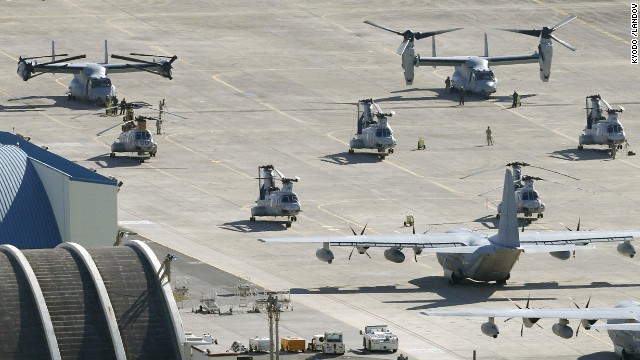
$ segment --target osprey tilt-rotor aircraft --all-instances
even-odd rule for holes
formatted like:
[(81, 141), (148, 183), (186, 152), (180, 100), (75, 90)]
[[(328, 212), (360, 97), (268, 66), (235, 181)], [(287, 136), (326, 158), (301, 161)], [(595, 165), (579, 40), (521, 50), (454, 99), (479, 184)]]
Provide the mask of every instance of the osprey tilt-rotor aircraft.
[(405, 80), (407, 85), (412, 85), (414, 77), (414, 67), (429, 65), (435, 66), (454, 66), (455, 70), (451, 77), (452, 83), (452, 88), (458, 90), (464, 86), (465, 91), (480, 93), (485, 98), (496, 92), (498, 82), (489, 66), (531, 63), (539, 62), (540, 78), (543, 82), (549, 82), (553, 50), (552, 39), (571, 50), (577, 50), (572, 46), (556, 37), (551, 33), (574, 19), (577, 16), (570, 16), (552, 27), (544, 27), (540, 29), (525, 30), (517, 29), (499, 29), (501, 30), (539, 37), (538, 51), (532, 54), (497, 56), (489, 56), (487, 39), (485, 33), (485, 56), (464, 56), (436, 57), (435, 41), (432, 37), (432, 57), (423, 57), (415, 54), (414, 41), (439, 34), (457, 30), (461, 28), (422, 33), (409, 30), (402, 32), (380, 25), (368, 20), (364, 23), (403, 36), (404, 39), (399, 48), (397, 53), (402, 56), (402, 67), (404, 71)]
[(67, 56), (67, 54), (55, 54), (55, 45), (52, 41), (52, 48), (51, 61), (40, 64), (31, 60), (50, 56), (19, 57), (17, 74), (25, 81), (37, 76), (48, 73), (64, 73), (75, 74), (69, 86), (68, 99), (76, 99), (91, 100), (103, 103), (106, 97), (116, 95), (116, 89), (106, 74), (111, 73), (118, 73), (142, 71), (153, 73), (172, 80), (172, 63), (177, 59), (175, 55), (171, 57), (133, 53), (129, 55), (159, 58), (161, 59), (150, 61), (112, 54), (111, 58), (132, 61), (127, 63), (111, 64), (108, 61), (107, 41), (105, 39), (105, 55), (103, 63), (69, 63), (69, 61), (87, 57), (84, 54), (55, 60), (57, 56)]

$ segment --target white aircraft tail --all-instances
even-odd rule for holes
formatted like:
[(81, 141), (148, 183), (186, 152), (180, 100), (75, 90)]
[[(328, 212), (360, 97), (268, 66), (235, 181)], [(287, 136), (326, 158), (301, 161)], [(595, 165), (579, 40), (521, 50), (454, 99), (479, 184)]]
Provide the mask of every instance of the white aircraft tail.
[(498, 228), (498, 233), (488, 239), (495, 245), (511, 248), (516, 248), (520, 246), (518, 227), (514, 184), (511, 170), (507, 169), (505, 175), (501, 208), (501, 211)]
[(488, 57), (489, 55), (488, 38), (488, 37), (487, 33), (484, 33), (484, 57)]
[(104, 63), (107, 64), (109, 63), (108, 56), (108, 49), (107, 40), (105, 40), (104, 44), (105, 44), (104, 46), (105, 50), (105, 54)]

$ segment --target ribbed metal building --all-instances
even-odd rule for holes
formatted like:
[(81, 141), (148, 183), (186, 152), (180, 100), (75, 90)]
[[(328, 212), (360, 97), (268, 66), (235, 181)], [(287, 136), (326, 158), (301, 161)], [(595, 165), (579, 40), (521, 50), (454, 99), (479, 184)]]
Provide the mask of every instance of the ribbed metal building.
[(0, 245), (0, 339), (0, 359), (154, 359), (187, 359), (189, 355), (185, 347), (185, 332), (167, 279), (161, 280), (161, 264), (147, 245), (140, 241), (133, 240), (122, 246), (86, 249), (75, 243), (63, 243), (53, 249), (20, 250), (10, 245)]
[(101, 246), (113, 244), (117, 233), (117, 180), (103, 176), (37, 146), (18, 136), (5, 132), (0, 132), (0, 243), (13, 245), (21, 249), (38, 248), (52, 248), (63, 242), (73, 241), (84, 246)]

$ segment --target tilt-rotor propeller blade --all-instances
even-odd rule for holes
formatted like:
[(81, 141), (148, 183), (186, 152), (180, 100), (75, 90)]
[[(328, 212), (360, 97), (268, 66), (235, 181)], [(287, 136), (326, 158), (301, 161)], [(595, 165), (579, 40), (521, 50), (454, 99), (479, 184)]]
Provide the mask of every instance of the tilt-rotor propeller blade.
[(146, 54), (134, 53), (130, 53), (130, 55), (137, 56), (141, 56), (159, 58), (164, 58), (171, 59), (169, 62), (169, 64), (173, 63), (176, 59), (177, 61), (177, 57), (176, 55), (170, 56), (158, 55)]
[(558, 23), (554, 26), (550, 28), (545, 26), (541, 29), (501, 29), (497, 29), (499, 30), (517, 33), (537, 37), (546, 38), (544, 39), (550, 38), (556, 41), (562, 45), (575, 52), (576, 48), (566, 42), (561, 40), (553, 35), (552, 32), (565, 25), (578, 17), (574, 15), (571, 15)]
[(64, 53), (66, 54), (60, 54), (50, 55), (40, 56), (30, 57), (20, 58), (23, 60), (27, 60), (43, 58), (51, 57), (64, 56), (68, 56), (68, 54)]
[(87, 57), (86, 56), (86, 54), (82, 54), (84, 55), (79, 55), (71, 57), (61, 59), (54, 61), (49, 62), (40, 64), (36, 64), (33, 66), (37, 67), (40, 67), (53, 64), (60, 63), (72, 60), (74, 60)]
[(49, 73), (54, 72), (57, 70), (64, 68), (68, 66), (68, 64), (63, 64), (65, 65), (58, 66), (56, 67), (43, 72), (41, 72), (31, 76), (31, 78), (37, 77), (38, 76)]
[(373, 22), (369, 20), (365, 20), (364, 23), (394, 33), (398, 35), (403, 36), (404, 40), (400, 45), (397, 51), (397, 54), (402, 55), (406, 49), (409, 43), (414, 41), (433, 36), (439, 34), (450, 32), (462, 29), (463, 28), (455, 28), (451, 29), (441, 30), (426, 32), (415, 32), (408, 30), (401, 32), (396, 30)]
[(112, 58), (123, 60), (136, 62), (148, 64), (153, 65), (159, 65), (158, 63), (134, 58), (125, 56), (118, 55), (116, 54), (112, 54), (111, 57)]
[(365, 20), (364, 23), (368, 24), (375, 27), (400, 35), (403, 36), (403, 33), (385, 26), (380, 25), (369, 20)]

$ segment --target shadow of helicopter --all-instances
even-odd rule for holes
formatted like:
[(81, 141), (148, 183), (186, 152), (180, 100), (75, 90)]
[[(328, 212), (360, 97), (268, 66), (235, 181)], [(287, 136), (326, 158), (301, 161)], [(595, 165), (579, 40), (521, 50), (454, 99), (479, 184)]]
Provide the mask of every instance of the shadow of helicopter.
[(131, 157), (123, 156), (110, 157), (109, 153), (99, 155), (85, 160), (89, 161), (93, 161), (98, 167), (103, 168), (116, 168), (140, 166), (141, 165), (140, 161), (136, 158)]
[(320, 161), (326, 162), (338, 165), (360, 164), (363, 163), (375, 163), (383, 161), (379, 157), (378, 153), (372, 152), (358, 152), (354, 154), (350, 154), (345, 151), (339, 153), (331, 154), (320, 157)]
[(8, 99), (9, 102), (19, 102), (27, 100), (35, 100), (40, 99), (45, 100), (49, 100), (53, 103), (35, 105), (25, 104), (13, 106), (8, 106), (0, 105), (0, 110), (5, 111), (31, 111), (49, 108), (65, 108), (73, 110), (94, 110), (99, 108), (99, 106), (90, 102), (76, 101), (71, 101), (67, 99), (67, 96), (27, 96), (24, 97)]
[(473, 222), (477, 222), (484, 226), (485, 228), (489, 229), (493, 229), (497, 230), (498, 226), (499, 219), (497, 219), (495, 215), (487, 215), (473, 220)]
[(224, 223), (218, 226), (219, 228), (232, 231), (245, 233), (254, 232), (264, 232), (283, 231), (287, 230), (286, 225), (286, 221), (269, 220), (252, 222), (248, 220), (242, 220)]
[(572, 148), (570, 149), (560, 150), (549, 153), (549, 157), (565, 160), (572, 161), (600, 160), (607, 161), (612, 160), (610, 153), (608, 149), (586, 149), (580, 150), (576, 148)]

